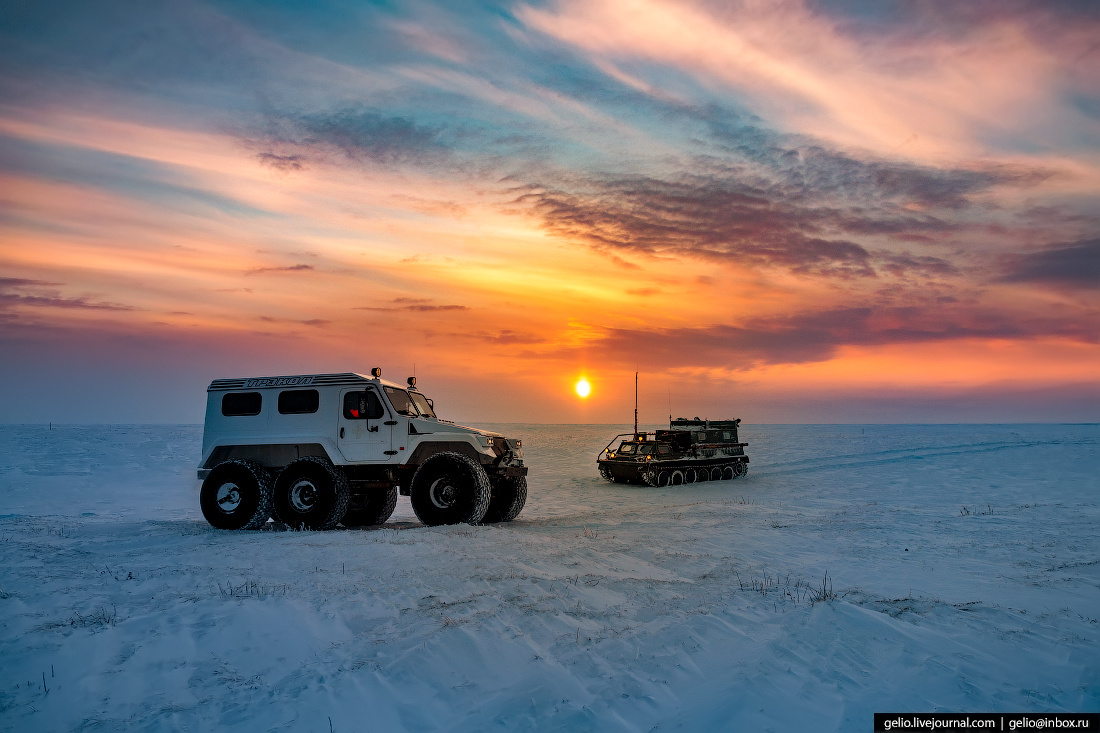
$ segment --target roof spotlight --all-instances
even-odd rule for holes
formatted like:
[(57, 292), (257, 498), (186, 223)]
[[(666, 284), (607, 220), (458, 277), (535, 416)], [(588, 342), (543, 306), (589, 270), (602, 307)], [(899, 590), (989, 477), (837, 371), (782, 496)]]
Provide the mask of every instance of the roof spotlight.
[(415, 387), (416, 383), (416, 378), (415, 376), (411, 376), (407, 378), (407, 382), (410, 387)]
[(382, 373), (381, 367), (374, 367), (371, 371), (371, 375), (375, 378), (380, 378)]

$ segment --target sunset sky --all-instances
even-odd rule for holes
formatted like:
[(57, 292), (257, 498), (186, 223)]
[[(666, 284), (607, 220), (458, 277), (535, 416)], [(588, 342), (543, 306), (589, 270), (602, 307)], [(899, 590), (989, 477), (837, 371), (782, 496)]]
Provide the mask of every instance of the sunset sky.
[[(670, 412), (757, 422), (1100, 421), (1100, 5), (1094, 2), (670, 2), (663, 0), (548, 0), (544, 2), (104, 2), (5, 3), (0, 22), (0, 422), (201, 422), (207, 384), (214, 378), (382, 369), (395, 382), (413, 373), (444, 416), (464, 421), (631, 422), (635, 372), (640, 372), (641, 420), (658, 423)], [(573, 389), (582, 376), (592, 385), (587, 399)]]

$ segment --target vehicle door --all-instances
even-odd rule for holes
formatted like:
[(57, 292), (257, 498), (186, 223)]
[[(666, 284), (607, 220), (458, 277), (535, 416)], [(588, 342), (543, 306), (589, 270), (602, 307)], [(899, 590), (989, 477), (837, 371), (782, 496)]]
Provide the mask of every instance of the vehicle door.
[(338, 439), (339, 450), (347, 461), (386, 461), (389, 457), (385, 452), (390, 450), (392, 424), (387, 424), (386, 411), (377, 390), (369, 386), (362, 389), (351, 388), (343, 390), (341, 394)]

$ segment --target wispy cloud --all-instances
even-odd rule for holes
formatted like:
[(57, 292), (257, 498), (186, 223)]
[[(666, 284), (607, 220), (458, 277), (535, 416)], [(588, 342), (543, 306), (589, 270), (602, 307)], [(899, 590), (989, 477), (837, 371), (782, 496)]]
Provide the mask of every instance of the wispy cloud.
[(65, 297), (55, 287), (63, 284), (31, 279), (0, 277), (0, 309), (9, 309), (19, 306), (81, 310), (104, 311), (129, 311), (136, 310), (133, 306), (95, 299), (91, 296), (77, 297)]
[(1070, 287), (1100, 290), (1100, 238), (1083, 241), (1053, 245), (1041, 250), (1017, 256), (1011, 259), (1008, 271), (1000, 280), (1004, 282), (1037, 283), (1057, 287)]
[(279, 318), (268, 316), (259, 316), (258, 320), (268, 323), (282, 323), (303, 325), (313, 327), (324, 327), (330, 325), (332, 321), (325, 319), (293, 319)]
[(316, 270), (315, 266), (308, 264), (300, 263), (295, 265), (283, 266), (256, 267), (248, 270), (243, 274), (252, 275), (270, 273), (282, 273), (311, 272)]
[(263, 164), (284, 172), (299, 171), (305, 169), (305, 157), (299, 154), (285, 155), (278, 155), (268, 152), (262, 152), (257, 154), (257, 159)]
[[(407, 117), (390, 115), (364, 107), (345, 107), (327, 111), (271, 113), (264, 131), (260, 133), (261, 144), (297, 151), (312, 151), (316, 154), (330, 155), (337, 154), (358, 163), (369, 163), (391, 166), (408, 163), (423, 165), (450, 160), (451, 145), (445, 140), (446, 128), (419, 123)], [(300, 152), (283, 155), (268, 151), (259, 153), (261, 160), (276, 167), (300, 169), (309, 154)]]
[(352, 309), (356, 310), (388, 312), (404, 311), (417, 312), (431, 312), (464, 311), (469, 310), (469, 306), (457, 304), (433, 304), (430, 299), (426, 299), (403, 297), (398, 297), (391, 300), (392, 306), (359, 306)]
[(791, 364), (828, 361), (841, 347), (961, 341), (967, 339), (1028, 339), (1059, 336), (1087, 343), (1100, 343), (1100, 332), (1052, 317), (1012, 318), (994, 311), (975, 312), (962, 309), (931, 308), (923, 305), (906, 307), (880, 305), (816, 310), (791, 315), (746, 319), (742, 325), (719, 324), (696, 327), (658, 328), (608, 328), (582, 349), (572, 347), (552, 352), (555, 357), (567, 360), (575, 359), (581, 350), (624, 365), (641, 364), (659, 369), (683, 366), (706, 366), (745, 371), (762, 365)]
[(1094, 13), (1072, 9), (1069, 3), (1034, 4), (982, 2), (959, 4), (921, 3), (847, 7), (800, 1), (721, 3), (656, 0), (559, 0), (544, 6), (519, 5), (517, 15), (525, 25), (592, 57), (594, 65), (615, 70), (618, 77), (641, 77), (638, 89), (654, 88), (667, 95), (667, 84), (652, 84), (672, 68), (707, 86), (722, 85), (779, 125), (845, 145), (872, 149), (882, 153), (904, 148), (906, 154), (924, 160), (975, 154), (987, 146), (991, 129), (998, 132), (1002, 142), (1012, 146), (1011, 137), (1035, 136), (1033, 125), (1040, 109), (1073, 131), (1087, 130), (1086, 120), (1064, 90), (1093, 91), (1098, 60), (1088, 54), (1100, 22)]

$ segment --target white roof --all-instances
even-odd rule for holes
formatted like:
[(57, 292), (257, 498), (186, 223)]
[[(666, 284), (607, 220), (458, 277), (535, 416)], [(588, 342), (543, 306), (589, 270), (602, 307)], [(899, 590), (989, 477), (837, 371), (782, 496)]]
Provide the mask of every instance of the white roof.
[(207, 391), (223, 391), (249, 389), (249, 390), (275, 388), (332, 386), (337, 385), (358, 385), (373, 383), (405, 389), (406, 386), (356, 373), (333, 373), (329, 374), (296, 375), (218, 379), (212, 380)]

